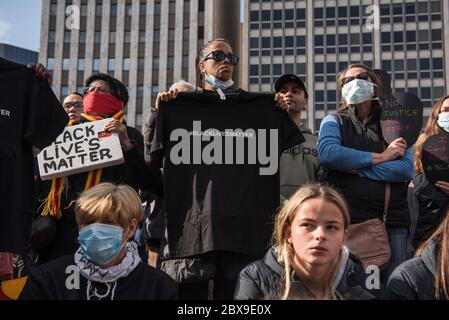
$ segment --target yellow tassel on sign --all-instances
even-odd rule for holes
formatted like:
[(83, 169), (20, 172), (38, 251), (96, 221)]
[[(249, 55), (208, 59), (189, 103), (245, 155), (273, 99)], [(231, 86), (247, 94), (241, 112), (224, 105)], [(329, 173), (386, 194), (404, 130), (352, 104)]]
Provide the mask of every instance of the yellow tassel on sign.
[(43, 205), (43, 209), (41, 213), (42, 216), (46, 216), (50, 215), (58, 219), (62, 216), (61, 209), (61, 198), (62, 192), (64, 188), (64, 178), (57, 178), (52, 180), (52, 184), (49, 192), (47, 197), (44, 201)]

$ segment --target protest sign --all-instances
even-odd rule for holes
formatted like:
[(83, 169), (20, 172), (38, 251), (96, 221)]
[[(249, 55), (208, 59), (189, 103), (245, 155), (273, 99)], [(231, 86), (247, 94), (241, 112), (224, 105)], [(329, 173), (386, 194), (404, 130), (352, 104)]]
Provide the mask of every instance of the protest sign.
[(416, 141), (421, 131), (423, 120), (423, 106), (421, 100), (416, 96), (407, 92), (397, 92), (392, 95), (391, 98), (385, 100), (384, 104), (382, 105), (381, 118), (381, 126), (384, 139), (389, 144), (396, 139), (401, 137), (405, 139), (408, 147), (412, 146)]
[(449, 182), (449, 135), (445, 133), (430, 136), (423, 144), (422, 156), (421, 158), (425, 175), (428, 180), (433, 183), (439, 180)]
[(114, 119), (106, 119), (98, 121), (85, 123), (66, 128), (62, 134), (49, 146), (41, 151), (38, 155), (38, 160), (39, 172), (42, 180), (49, 180), (55, 178), (62, 177), (78, 173), (116, 165), (124, 162), (123, 155), (119, 139), (116, 133), (104, 132), (105, 125)]

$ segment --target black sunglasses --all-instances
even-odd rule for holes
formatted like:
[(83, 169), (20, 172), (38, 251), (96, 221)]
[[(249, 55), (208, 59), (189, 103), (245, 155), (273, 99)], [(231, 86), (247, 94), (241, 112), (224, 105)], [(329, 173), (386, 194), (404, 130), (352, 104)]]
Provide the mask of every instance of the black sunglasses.
[(347, 77), (342, 80), (342, 85), (344, 85), (356, 79), (367, 80), (371, 79), (370, 78), (370, 76), (369, 72), (363, 72), (355, 76), (351, 76)]
[(227, 58), (231, 65), (236, 65), (238, 64), (240, 59), (235, 55), (231, 53), (226, 54), (222, 51), (213, 51), (206, 55), (206, 56), (203, 60), (203, 61), (211, 59), (216, 60), (214, 61), (219, 62), (223, 61)]

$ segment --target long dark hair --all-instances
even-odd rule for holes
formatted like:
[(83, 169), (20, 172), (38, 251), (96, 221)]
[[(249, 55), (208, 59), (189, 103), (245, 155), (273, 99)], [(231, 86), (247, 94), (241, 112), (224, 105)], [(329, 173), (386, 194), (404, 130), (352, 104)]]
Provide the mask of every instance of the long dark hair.
[(212, 43), (217, 42), (223, 42), (230, 46), (232, 50), (232, 47), (230, 43), (230, 42), (223, 38), (216, 38), (205, 43), (202, 47), (198, 52), (196, 59), (196, 68), (197, 72), (196, 81), (197, 91), (199, 87), (200, 88), (203, 88), (204, 76), (201, 71), (199, 65), (199, 63), (203, 61), (203, 60), (206, 56), (207, 52), (207, 49)]
[(418, 256), (422, 254), (424, 250), (434, 242), (437, 242), (438, 253), (436, 257), (436, 272), (434, 275), (435, 297), (438, 300), (449, 300), (449, 218), (448, 211), (446, 211), (446, 216), (435, 231), (418, 249), (415, 256)]
[(436, 134), (444, 132), (437, 124), (438, 117), (441, 108), (445, 100), (449, 98), (449, 95), (446, 95), (438, 100), (434, 105), (432, 109), (426, 125), (424, 130), (419, 137), (417, 141), (414, 146), (414, 156), (415, 160), (414, 165), (416, 173), (421, 173), (424, 171), (421, 159), (422, 159), (422, 148), (424, 143), (429, 136)]

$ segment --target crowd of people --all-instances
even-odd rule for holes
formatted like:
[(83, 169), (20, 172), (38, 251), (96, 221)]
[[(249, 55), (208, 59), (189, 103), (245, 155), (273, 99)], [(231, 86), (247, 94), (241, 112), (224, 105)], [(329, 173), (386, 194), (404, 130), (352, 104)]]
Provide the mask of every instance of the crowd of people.
[[(67, 126), (112, 118), (103, 130), (117, 134), (124, 157), (122, 164), (42, 181), (35, 166), (34, 215), (26, 254), (19, 255), (23, 263), (19, 266), (16, 259), (0, 259), (0, 264), (10, 264), (13, 269), (22, 268), (3, 279), (0, 295), (10, 299), (76, 299), (80, 300), (149, 299), (231, 299), (246, 300), (277, 299), (361, 300), (384, 299), (449, 299), (449, 181), (428, 182), (421, 160), (423, 145), (428, 137), (449, 132), (449, 96), (442, 97), (434, 106), (423, 131), (414, 145), (409, 145), (402, 136), (387, 144), (382, 134), (381, 115), (384, 100), (380, 99), (382, 83), (373, 70), (362, 64), (351, 64), (337, 75), (337, 86), (342, 100), (337, 113), (324, 117), (317, 136), (301, 122), (301, 114), (308, 106), (309, 93), (303, 81), (296, 75), (286, 74), (277, 79), (269, 102), (263, 94), (248, 93), (234, 84), (232, 77), (239, 60), (226, 40), (216, 39), (205, 43), (196, 59), (197, 83), (192, 84), (180, 79), (166, 92), (160, 92), (143, 125), (143, 134), (126, 124), (124, 113), (129, 98), (127, 88), (121, 81), (106, 74), (95, 73), (86, 80), (84, 92), (72, 92), (60, 104), (68, 117)], [(276, 148), (279, 166), (275, 178), (246, 181), (248, 187), (239, 186), (238, 173), (197, 162), (174, 176), (170, 162), (172, 139), (166, 128), (177, 124), (172, 109), (183, 119), (195, 106), (193, 121), (207, 119), (212, 123), (226, 122), (229, 116), (247, 122), (240, 110), (255, 111), (253, 99), (272, 107), (260, 108), (260, 114), (252, 114), (272, 129), (279, 124)], [(349, 245), (352, 227), (376, 219), (385, 225), (389, 258), (386, 264), (370, 266), (363, 255)], [(51, 82), (51, 76), (42, 65), (30, 65), (29, 72)], [(276, 204), (270, 215), (260, 217), (259, 207), (265, 203)], [(213, 104), (224, 110), (226, 116), (206, 112), (207, 106)], [(68, 268), (74, 271), (72, 285), (67, 286)], [(227, 196), (237, 188), (238, 200)], [(16, 257), (19, 252), (5, 252), (3, 256)], [(176, 205), (166, 199), (179, 199)], [(183, 188), (171, 188), (178, 182)], [(234, 124), (222, 123), (225, 129)], [(252, 176), (245, 172), (243, 179)], [(175, 213), (181, 207), (185, 212)]]

